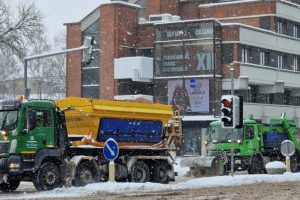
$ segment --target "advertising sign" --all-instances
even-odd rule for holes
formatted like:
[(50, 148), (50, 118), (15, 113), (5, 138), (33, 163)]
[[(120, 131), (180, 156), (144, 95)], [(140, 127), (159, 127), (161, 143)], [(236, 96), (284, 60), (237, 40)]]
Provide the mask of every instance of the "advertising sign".
[(175, 108), (185, 112), (209, 112), (209, 80), (207, 79), (185, 79), (183, 80), (169, 80), (168, 83), (168, 102)]

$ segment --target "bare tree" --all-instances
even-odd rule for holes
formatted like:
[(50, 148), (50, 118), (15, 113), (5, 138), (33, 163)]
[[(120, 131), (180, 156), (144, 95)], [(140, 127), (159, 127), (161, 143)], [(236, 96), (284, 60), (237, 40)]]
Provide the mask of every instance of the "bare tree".
[(10, 4), (6, 3), (9, 1), (0, 0), (0, 48), (2, 52), (0, 52), (9, 55), (13, 54), (16, 55), (20, 58), (24, 58), (26, 55), (26, 41), (30, 41), (34, 40), (37, 35), (39, 35), (42, 29), (41, 20), (41, 15), (33, 2), (29, 4), (23, 4), (18, 7), (16, 11), (12, 8)]

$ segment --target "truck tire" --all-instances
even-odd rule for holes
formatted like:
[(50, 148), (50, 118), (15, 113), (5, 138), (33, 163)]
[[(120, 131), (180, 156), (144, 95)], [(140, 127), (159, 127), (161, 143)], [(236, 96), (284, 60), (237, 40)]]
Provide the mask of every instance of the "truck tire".
[(249, 167), (248, 172), (250, 174), (261, 174), (265, 173), (265, 170), (263, 161), (261, 157), (256, 155), (256, 156), (253, 157), (251, 162), (251, 166)]
[(60, 172), (58, 168), (55, 164), (50, 162), (45, 162), (47, 163), (42, 164), (41, 168), (34, 174), (33, 179), (33, 183), (36, 189), (39, 191), (51, 190), (61, 186), (62, 184), (61, 178), (60, 176)]
[(154, 166), (153, 177), (154, 182), (166, 184), (168, 184), (170, 180), (169, 177), (168, 173), (170, 166), (166, 163), (162, 162), (164, 163), (159, 162), (161, 163), (158, 163)]
[(131, 170), (130, 181), (133, 182), (137, 182), (141, 183), (148, 182), (150, 179), (150, 171), (148, 166), (145, 162), (141, 161), (138, 161), (132, 166)]
[(7, 183), (4, 182), (0, 184), (0, 191), (5, 192), (14, 191), (19, 187), (20, 183), (20, 179), (13, 178), (9, 178)]
[(298, 170), (298, 160), (296, 156), (292, 156), (290, 159), (290, 162), (291, 172), (297, 172)]
[(97, 175), (96, 170), (90, 162), (81, 162), (76, 169), (75, 180), (75, 182), (74, 180), (75, 186), (81, 187), (79, 186), (84, 186), (91, 183), (97, 182), (98, 178), (97, 180), (98, 173)]

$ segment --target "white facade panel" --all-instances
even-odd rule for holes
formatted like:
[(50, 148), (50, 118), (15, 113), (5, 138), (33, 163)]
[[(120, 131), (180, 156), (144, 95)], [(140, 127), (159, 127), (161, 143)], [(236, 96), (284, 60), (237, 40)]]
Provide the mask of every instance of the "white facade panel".
[(114, 60), (114, 78), (117, 79), (132, 79), (133, 81), (144, 82), (150, 82), (153, 78), (153, 58), (145, 57), (121, 57), (123, 58), (118, 58)]
[(274, 85), (276, 81), (283, 81), (284, 83), (284, 87), (296, 88), (300, 88), (300, 73), (298, 72), (289, 71), (281, 70), (275, 68), (271, 68), (263, 67), (258, 65), (246, 64), (242, 64), (241, 62), (240, 67), (240, 76), (248, 76), (248, 80), (249, 84)]
[(299, 128), (300, 122), (299, 124), (300, 114), (300, 106), (277, 105), (271, 104), (261, 104), (244, 102), (243, 112), (243, 118), (248, 118), (251, 114), (256, 119), (260, 119), (264, 120), (269, 119), (279, 119), (282, 113), (286, 113), (286, 118), (290, 119), (294, 119), (298, 128)]
[(282, 2), (277, 2), (276, 7), (276, 12), (277, 16), (282, 17), (282, 18), (297, 22), (300, 22), (300, 8), (298, 7), (292, 6)]
[(251, 27), (240, 27), (240, 43), (252, 46), (278, 51), (293, 54), (300, 55), (300, 40), (298, 39), (284, 37), (284, 36), (276, 34), (269, 32), (261, 31), (254, 29), (249, 28)]

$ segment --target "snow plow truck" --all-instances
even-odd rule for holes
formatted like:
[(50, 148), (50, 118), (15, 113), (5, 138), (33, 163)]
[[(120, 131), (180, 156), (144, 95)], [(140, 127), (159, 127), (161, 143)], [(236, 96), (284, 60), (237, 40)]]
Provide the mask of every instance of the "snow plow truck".
[(207, 155), (195, 157), (186, 157), (181, 162), (181, 166), (190, 167), (191, 171), (195, 175), (217, 175), (228, 174), (231, 169), (231, 165), (232, 151), (233, 153), (234, 171), (246, 171), (250, 174), (266, 173), (265, 164), (271, 161), (285, 161), (285, 157), (283, 157), (280, 151), (280, 145), (285, 140), (289, 140), (293, 142), (295, 146), (295, 152), (291, 159), (291, 171), (295, 172), (299, 170), (300, 152), (300, 134), (297, 130), (293, 120), (283, 118), (270, 120), (270, 124), (264, 124), (258, 123), (250, 117), (250, 118), (243, 121), (243, 128), (231, 130), (231, 129), (222, 128), (222, 121), (217, 121), (211, 122), (205, 143), (206, 143)]
[(4, 101), (0, 110), (0, 190), (4, 192), (16, 190), (21, 181), (32, 181), (37, 190), (50, 190), (65, 185), (83, 186), (94, 182), (107, 181), (109, 161), (104, 158), (103, 153), (104, 142), (109, 138), (115, 139), (119, 146), (119, 154), (115, 161), (115, 180), (120, 181), (143, 182), (153, 181), (151, 182), (167, 183), (175, 179), (174, 164), (176, 156), (174, 146), (176, 142), (180, 141), (181, 135), (180, 121), (179, 117), (174, 115), (171, 106), (152, 103), (140, 103), (134, 102), (101, 100), (72, 97), (56, 101), (44, 100)]

